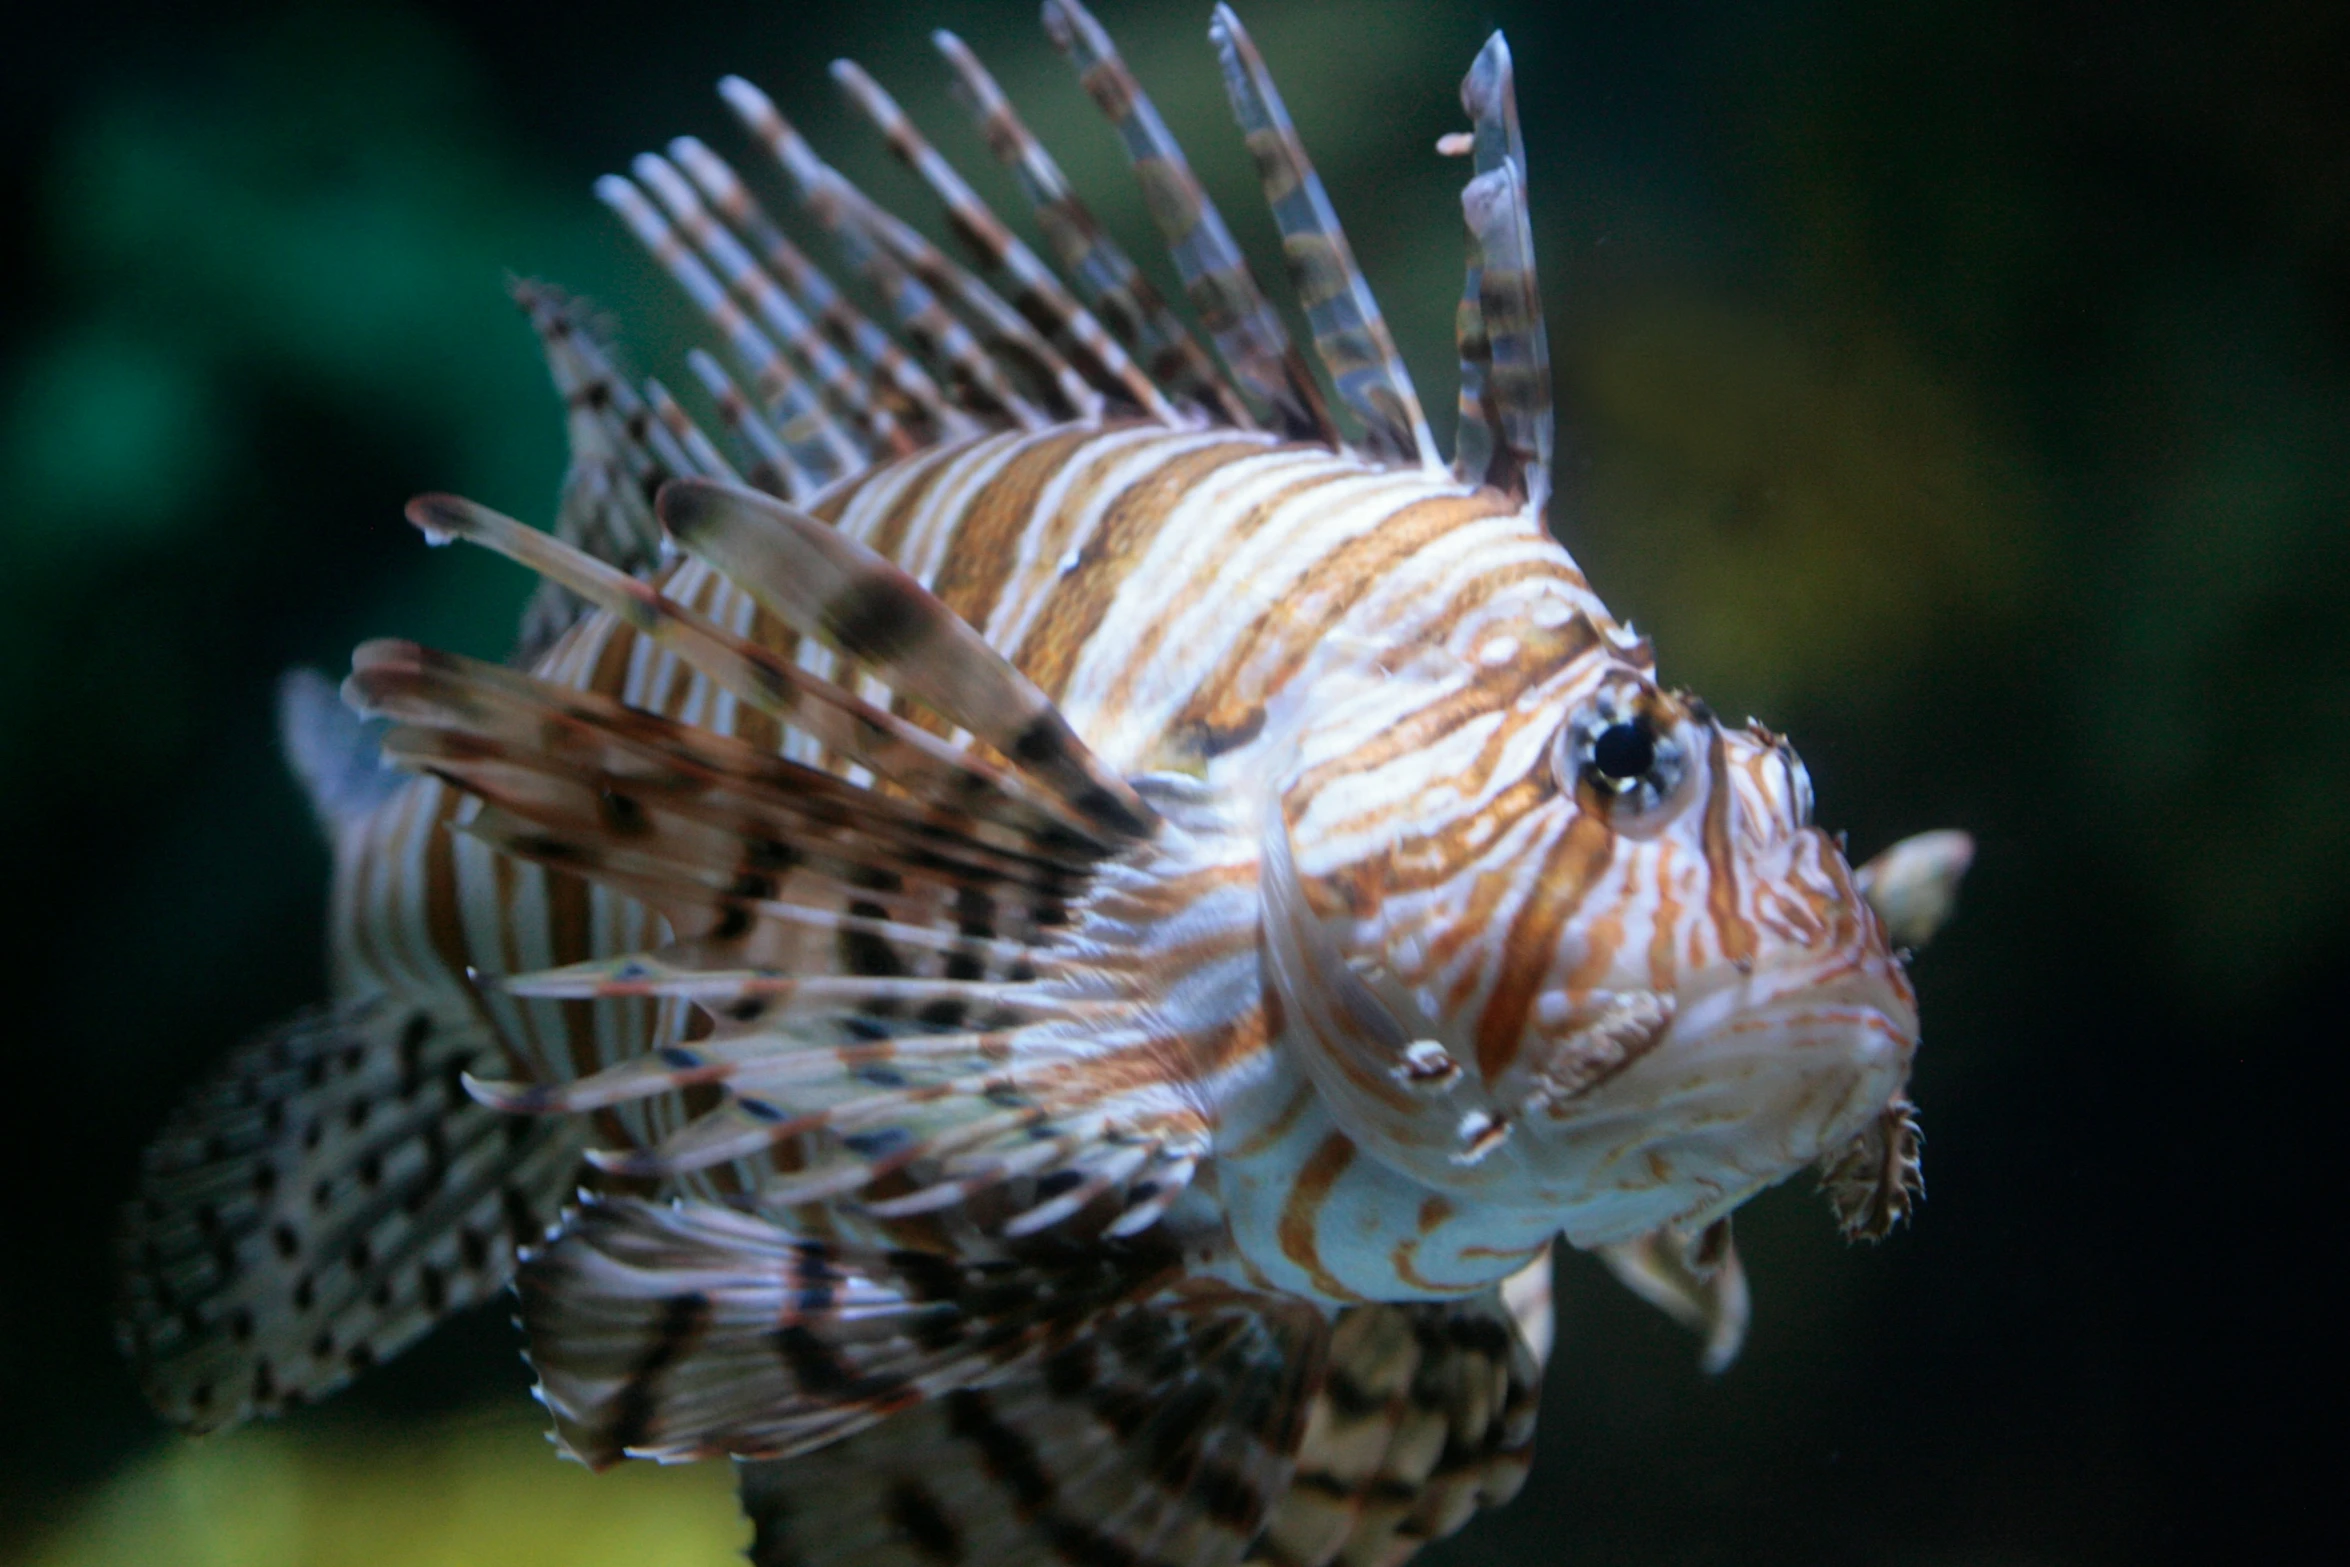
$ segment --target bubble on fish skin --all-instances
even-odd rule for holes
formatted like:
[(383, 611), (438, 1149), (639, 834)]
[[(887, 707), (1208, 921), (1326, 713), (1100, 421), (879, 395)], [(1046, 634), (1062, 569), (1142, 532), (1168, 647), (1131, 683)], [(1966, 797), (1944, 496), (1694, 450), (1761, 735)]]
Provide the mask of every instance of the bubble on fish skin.
[(1463, 1146), (1450, 1156), (1452, 1163), (1463, 1166), (1473, 1166), (1480, 1163), (1509, 1138), (1514, 1127), (1507, 1119), (1485, 1109), (1474, 1109), (1464, 1113), (1456, 1131)]
[(1392, 1074), (1399, 1083), (1417, 1092), (1444, 1094), (1456, 1086), (1462, 1074), (1460, 1064), (1439, 1040), (1424, 1038), (1407, 1044)]

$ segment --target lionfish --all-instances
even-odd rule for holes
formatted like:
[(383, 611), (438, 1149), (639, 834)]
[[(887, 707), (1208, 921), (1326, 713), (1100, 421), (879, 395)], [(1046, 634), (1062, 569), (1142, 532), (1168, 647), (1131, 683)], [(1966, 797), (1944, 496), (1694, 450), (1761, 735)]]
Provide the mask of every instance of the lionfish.
[(388, 639), (361, 645), (343, 690), (291, 676), (280, 703), (286, 747), (333, 845), (333, 1001), (242, 1047), (165, 1127), (124, 1221), (124, 1342), (159, 1410), (198, 1430), (314, 1399), (510, 1284), (557, 1444), (578, 1461), (737, 1459), (756, 1563), (1392, 1564), (1518, 1489), (1530, 1460), (1555, 1238), (1591, 1252), (1731, 1358), (1748, 1314), (1729, 1216), (1751, 1194), (1813, 1164), (1847, 1234), (1882, 1236), (1918, 1195), (1918, 1135), (1904, 1091), (1918, 1032), (1902, 951), (1939, 921), (1968, 846), (1933, 834), (1855, 873), (1785, 739), (1658, 683), (1650, 645), (1611, 615), (1546, 528), (1553, 416), (1509, 49), (1494, 35), (1463, 82), (1467, 280), (1457, 305), (1459, 436), (1447, 461), (1314, 169), (1249, 34), (1221, 7), (1210, 30), (1331, 399), (1141, 86), (1078, 0), (1045, 0), (1043, 21), (1131, 157), (1201, 336), (1105, 231), (969, 49), (936, 34), (965, 105), (1029, 202), (1056, 269), (996, 217), (875, 81), (844, 61), (834, 77), (939, 200), (969, 268), (851, 185), (744, 79), (720, 92), (874, 311), (835, 287), (718, 152), (685, 137), (597, 191), (706, 315), (733, 362), (692, 351), (720, 441), (657, 383), (625, 380), (577, 304), (548, 286), (516, 285), (566, 402), (574, 458), (550, 533), (442, 495), (409, 506), (427, 536), (486, 545), (541, 574), (516, 657), (500, 666)]

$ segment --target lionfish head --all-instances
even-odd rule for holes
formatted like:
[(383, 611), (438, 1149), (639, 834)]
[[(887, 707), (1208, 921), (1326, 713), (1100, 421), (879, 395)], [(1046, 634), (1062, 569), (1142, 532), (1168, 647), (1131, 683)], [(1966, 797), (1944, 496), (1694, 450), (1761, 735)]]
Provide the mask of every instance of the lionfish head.
[[(1286, 1018), (1337, 1118), (1367, 1151), (1433, 1187), (1471, 1191), (1482, 1201), (1554, 1211), (1576, 1245), (1603, 1245), (1670, 1227), (1692, 1234), (1764, 1187), (1814, 1163), (1847, 1234), (1876, 1238), (1904, 1217), (1918, 1186), (1917, 1133), (1904, 1091), (1918, 1037), (1914, 996), (1886, 927), (1835, 838), (1813, 825), (1809, 776), (1789, 742), (1758, 724), (1726, 725), (1700, 700), (1654, 681), (1646, 642), (1578, 614), (1549, 649), (1511, 642), (1499, 664), (1534, 662), (1540, 671), (1491, 712), (1407, 757), (1365, 725), (1355, 756), (1377, 758), (1335, 787), (1343, 762), (1302, 775), (1285, 797), (1266, 847), (1267, 945)], [(1371, 700), (1391, 710), (1408, 700), (1387, 680)]]

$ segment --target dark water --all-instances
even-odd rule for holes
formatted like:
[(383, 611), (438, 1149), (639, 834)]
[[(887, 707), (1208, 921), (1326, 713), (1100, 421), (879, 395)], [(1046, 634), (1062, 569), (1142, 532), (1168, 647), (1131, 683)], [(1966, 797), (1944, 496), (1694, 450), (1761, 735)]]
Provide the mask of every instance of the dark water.
[[(1260, 3), (1246, 7), (1432, 403), (1449, 399), (1459, 176), (1427, 152), (1484, 30), (1504, 24), (1516, 45), (1569, 457), (1557, 522), (1605, 595), (1657, 637), (1668, 675), (1792, 733), (1859, 852), (1925, 826), (1964, 825), (1983, 845), (1960, 920), (1920, 964), (1930, 1199), (1917, 1225), (1878, 1250), (1846, 1252), (1807, 1192), (1776, 1192), (1741, 1217), (1758, 1323), (1742, 1364), (1709, 1381), (1687, 1340), (1583, 1266), (1569, 1266), (1540, 1462), (1524, 1497), (1429, 1560), (1614, 1564), (2016, 1564), (2275, 1559), (2318, 1518), (2331, 1307), (2350, 816), (2350, 9), (2324, 4), (1388, 4)], [(106, 1233), (141, 1141), (209, 1058), (317, 992), (324, 858), (271, 751), (269, 685), (289, 662), (337, 668), (360, 636), (393, 632), (496, 655), (524, 581), (488, 559), (420, 550), (397, 510), (413, 491), (447, 487), (543, 519), (560, 469), (560, 422), (500, 269), (553, 276), (612, 307), (645, 368), (675, 379), (683, 311), (586, 194), (590, 178), (680, 131), (728, 134), (708, 84), (725, 69), (759, 78), (851, 171), (915, 210), (909, 187), (836, 112), (822, 63), (856, 52), (970, 165), (978, 165), (920, 35), (943, 23), (981, 47), (1077, 176), (1140, 238), (1108, 140), (1019, 5), (926, 0), (902, 6), (216, 7), (200, 19), (101, 4), (55, 10), (2, 64), (11, 271), (0, 409), (0, 796), (14, 922), (0, 1324), (0, 1554), (32, 1561), (724, 1560), (724, 1497), (558, 1470), (520, 1421), (522, 1374), (495, 1311), (274, 1434), (185, 1454), (148, 1418), (108, 1345)], [(1272, 259), (1204, 43), (1205, 6), (1101, 6), (1261, 258)]]

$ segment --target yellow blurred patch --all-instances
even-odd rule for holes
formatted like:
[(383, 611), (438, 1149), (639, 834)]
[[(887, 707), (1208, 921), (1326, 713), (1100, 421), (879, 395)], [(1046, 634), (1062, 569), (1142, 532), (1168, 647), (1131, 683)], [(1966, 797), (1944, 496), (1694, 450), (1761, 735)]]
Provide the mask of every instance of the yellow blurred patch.
[(1595, 320), (1587, 340), (1563, 366), (1576, 437), (1595, 462), (1560, 531), (1612, 609), (1655, 635), (1670, 680), (1687, 681), (1723, 705), (1766, 712), (1790, 694), (1893, 682), (1942, 635), (1983, 636), (2018, 608), (2040, 546), (2012, 464), (1899, 338), (1848, 322), (1808, 335), (1713, 300), (1664, 299)]
[(424, 1428), (331, 1427), (297, 1434), (284, 1428), (254, 1428), (209, 1440), (176, 1440), (113, 1478), (27, 1559), (28, 1567), (96, 1567), (135, 1562), (154, 1567), (582, 1567), (718, 1567), (738, 1561), (748, 1535), (732, 1497), (732, 1466), (722, 1462), (669, 1467), (633, 1463), (599, 1476), (556, 1458), (536, 1425), (503, 1417)]

